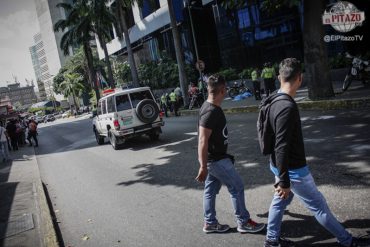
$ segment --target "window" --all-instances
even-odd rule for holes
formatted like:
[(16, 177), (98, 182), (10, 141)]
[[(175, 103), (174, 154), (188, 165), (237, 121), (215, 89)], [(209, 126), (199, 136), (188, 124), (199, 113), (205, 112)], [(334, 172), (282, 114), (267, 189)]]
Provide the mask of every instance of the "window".
[(136, 108), (137, 104), (142, 100), (146, 99), (150, 99), (153, 100), (153, 98), (149, 90), (145, 91), (144, 91), (132, 93), (131, 92), (130, 96), (133, 107)]
[(107, 107), (108, 113), (116, 112), (115, 111), (114, 103), (114, 99), (113, 97), (109, 97), (108, 99), (107, 97)]
[(97, 109), (97, 115), (101, 115), (102, 114), (101, 107), (102, 104), (101, 101), (99, 101)]
[(131, 109), (131, 105), (129, 99), (128, 100), (128, 95), (120, 95), (115, 97), (116, 101), (116, 105), (117, 111), (120, 111), (127, 110)]
[(106, 99), (102, 100), (101, 109), (102, 107), (102, 114), (106, 114), (107, 113), (106, 108), (106, 100), (104, 100)]

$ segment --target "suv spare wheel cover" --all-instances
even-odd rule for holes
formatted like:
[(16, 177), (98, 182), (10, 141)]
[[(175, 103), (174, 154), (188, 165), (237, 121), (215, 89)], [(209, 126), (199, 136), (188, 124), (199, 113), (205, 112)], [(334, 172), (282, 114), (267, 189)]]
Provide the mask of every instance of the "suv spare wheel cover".
[(147, 99), (140, 101), (137, 105), (136, 109), (136, 113), (138, 117), (142, 122), (146, 123), (150, 123), (152, 122), (158, 117), (159, 113), (159, 109), (157, 105), (154, 101), (149, 99)]

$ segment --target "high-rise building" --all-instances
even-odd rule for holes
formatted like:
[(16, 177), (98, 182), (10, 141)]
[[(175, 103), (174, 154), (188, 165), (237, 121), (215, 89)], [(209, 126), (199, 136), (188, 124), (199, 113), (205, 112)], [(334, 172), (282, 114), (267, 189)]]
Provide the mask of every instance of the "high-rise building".
[(38, 87), (39, 93), (39, 97), (40, 101), (45, 101), (47, 97), (45, 87), (44, 80), (50, 79), (49, 78), (49, 72), (47, 62), (47, 60), (44, 48), (42, 38), (40, 33), (37, 33), (34, 37), (34, 45), (29, 48), (32, 60), (34, 70)]
[[(62, 37), (63, 33), (61, 32), (54, 32), (54, 24), (61, 19), (65, 19), (65, 13), (63, 9), (56, 6), (59, 3), (66, 2), (71, 4), (72, 0), (35, 0), (36, 10), (39, 23), (40, 31), (42, 39), (43, 49), (45, 53), (45, 60), (46, 62), (44, 66), (41, 66), (42, 80), (44, 83), (47, 95), (54, 97), (53, 86), (53, 77), (58, 74), (59, 70), (64, 65), (67, 56), (65, 56), (60, 46), (60, 41)], [(70, 54), (72, 54), (72, 50), (70, 50)]]

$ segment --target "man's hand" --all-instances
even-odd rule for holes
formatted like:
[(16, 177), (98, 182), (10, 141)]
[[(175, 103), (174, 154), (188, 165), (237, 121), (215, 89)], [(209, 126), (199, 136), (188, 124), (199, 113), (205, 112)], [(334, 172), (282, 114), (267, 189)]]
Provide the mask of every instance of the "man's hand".
[(207, 176), (208, 172), (207, 168), (200, 167), (198, 173), (197, 177), (195, 179), (199, 182), (203, 183), (205, 180)]
[(291, 188), (281, 188), (279, 185), (275, 190), (275, 192), (279, 195), (281, 199), (287, 199), (289, 197), (290, 189)]

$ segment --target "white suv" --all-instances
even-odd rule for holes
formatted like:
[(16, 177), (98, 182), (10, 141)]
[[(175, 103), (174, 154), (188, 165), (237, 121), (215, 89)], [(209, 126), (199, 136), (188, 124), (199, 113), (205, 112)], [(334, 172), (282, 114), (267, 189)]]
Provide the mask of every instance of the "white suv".
[(160, 127), (164, 125), (162, 118), (163, 117), (149, 87), (140, 87), (142, 88), (126, 89), (116, 89), (110, 94), (101, 98), (98, 103), (97, 110), (97, 114), (93, 120), (93, 130), (98, 144), (101, 145), (104, 143), (104, 138), (107, 136), (111, 144), (114, 149), (119, 149), (124, 144), (126, 139), (135, 136), (145, 134), (149, 136), (151, 140), (157, 140), (162, 132)]

